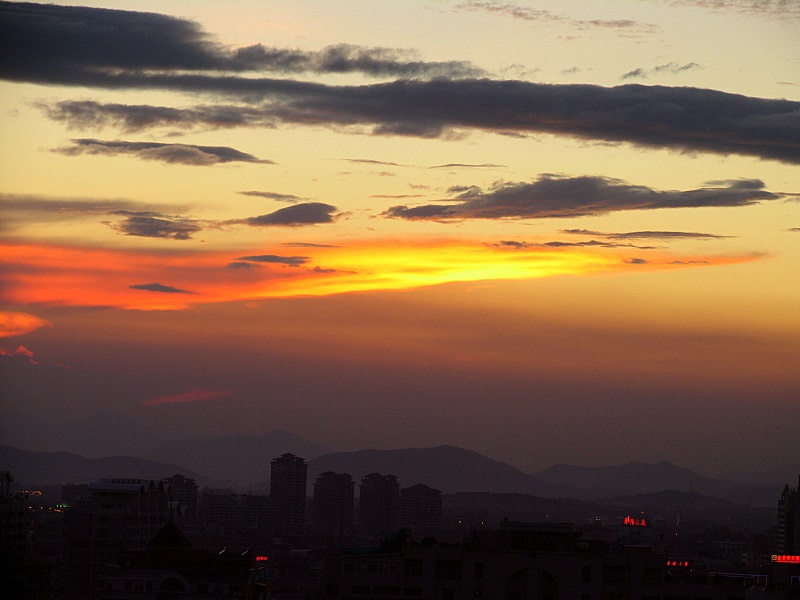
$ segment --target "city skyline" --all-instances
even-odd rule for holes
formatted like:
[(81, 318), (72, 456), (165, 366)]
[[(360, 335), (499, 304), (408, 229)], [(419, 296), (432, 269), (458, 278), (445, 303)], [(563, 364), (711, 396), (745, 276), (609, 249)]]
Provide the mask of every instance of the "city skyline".
[(800, 5), (795, 2), (688, 1), (392, 2), (161, 2), (148, 13), (131, 0), (102, 0), (73, 4), (0, 3), (0, 205), (3, 215), (0, 361), (4, 372), (3, 415), (64, 422), (102, 412), (119, 413), (177, 437), (247, 434), (282, 429), (340, 451), (457, 445), (506, 462), (530, 473), (561, 462), (591, 466), (667, 460), (711, 475), (797, 465), (797, 424), (800, 420), (800, 284), (800, 81), (798, 72)]

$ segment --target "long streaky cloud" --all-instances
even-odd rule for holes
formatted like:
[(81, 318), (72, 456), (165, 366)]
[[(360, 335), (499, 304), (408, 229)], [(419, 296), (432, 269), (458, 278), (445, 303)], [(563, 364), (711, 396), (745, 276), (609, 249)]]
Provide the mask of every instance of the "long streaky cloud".
[(160, 396), (144, 401), (141, 404), (145, 406), (151, 406), (165, 404), (193, 402), (222, 398), (236, 393), (238, 390), (234, 389), (216, 390), (193, 389), (188, 391)]
[(296, 195), (265, 191), (238, 191), (237, 194), (238, 194), (250, 197), (258, 197), (283, 202), (292, 203), (292, 204), (308, 199)]
[(724, 239), (732, 236), (727, 236), (707, 233), (695, 232), (665, 231), (641, 231), (618, 233), (608, 233), (582, 229), (567, 229), (561, 231), (564, 233), (600, 237), (613, 240), (636, 239), (657, 239), (661, 240), (678, 239)]
[[(225, 121), (213, 120), (214, 127), (274, 127), (279, 124), (327, 126), (361, 129), (369, 127), (374, 135), (393, 135), (445, 139), (458, 130), (480, 130), (503, 134), (541, 133), (685, 152), (703, 152), (726, 155), (738, 154), (800, 165), (800, 102), (758, 98), (705, 89), (628, 84), (610, 88), (585, 84), (545, 84), (511, 80), (504, 81), (483, 79), (417, 81), (406, 80), (363, 86), (329, 86), (317, 83), (247, 78), (141, 74), (128, 76), (118, 87), (149, 87), (226, 94), (252, 103), (215, 108), (229, 116)], [(201, 127), (211, 124), (203, 108), (179, 109), (157, 106), (134, 106), (130, 118), (124, 116), (124, 107), (96, 103), (82, 110), (80, 119), (72, 119), (63, 112), (48, 112), (71, 125), (124, 123), (126, 131), (168, 126)], [(248, 155), (240, 159), (252, 161), (256, 158)]]
[(133, 284), (128, 286), (130, 289), (139, 290), (162, 293), (194, 294), (195, 292), (188, 291), (171, 286), (164, 285), (160, 283), (150, 283), (146, 284)]
[(128, 155), (145, 160), (153, 160), (171, 164), (179, 164), (197, 166), (207, 166), (224, 163), (239, 162), (274, 164), (273, 161), (261, 159), (233, 148), (222, 146), (206, 146), (183, 144), (173, 144), (150, 142), (108, 141), (93, 139), (72, 139), (72, 145), (55, 149), (53, 151), (67, 156), (86, 155), (98, 155), (109, 156)]
[(391, 207), (382, 214), (387, 217), (417, 220), (454, 221), (468, 219), (521, 219), (575, 217), (604, 214), (617, 211), (675, 208), (724, 207), (745, 206), (768, 200), (775, 200), (782, 196), (764, 190), (764, 183), (758, 180), (740, 180), (718, 187), (709, 187), (685, 191), (662, 191), (639, 185), (633, 185), (619, 180), (595, 176), (567, 177), (544, 174), (532, 183), (500, 183), (486, 191), (473, 186), (455, 188), (465, 190), (455, 198), (461, 202), (453, 204), (431, 204), (408, 207), (403, 205)]

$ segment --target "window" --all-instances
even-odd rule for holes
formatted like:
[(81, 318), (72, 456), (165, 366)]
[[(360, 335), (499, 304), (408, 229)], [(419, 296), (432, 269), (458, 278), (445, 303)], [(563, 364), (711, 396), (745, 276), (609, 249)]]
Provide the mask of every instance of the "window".
[(477, 579), (483, 579), (484, 575), (484, 564), (481, 562), (477, 562), (474, 566), (474, 578)]
[(449, 579), (453, 580), (462, 578), (462, 562), (454, 560), (436, 560), (436, 579)]
[(418, 587), (405, 587), (403, 593), (404, 597), (422, 597), (422, 588)]
[(581, 581), (584, 582), (590, 582), (591, 580), (591, 567), (589, 566), (583, 566), (581, 572)]
[(353, 585), (351, 589), (351, 593), (355, 595), (369, 595), (370, 591), (370, 587), (367, 585)]
[(616, 566), (607, 566), (603, 568), (603, 584), (623, 584), (627, 582), (628, 578), (628, 571), (626, 567)]
[(641, 577), (642, 581), (642, 585), (649, 586), (657, 586), (661, 585), (662, 578), (661, 575), (661, 568), (643, 568)]
[(406, 559), (404, 564), (405, 568), (405, 576), (422, 576), (423, 572), (423, 561), (419, 559)]

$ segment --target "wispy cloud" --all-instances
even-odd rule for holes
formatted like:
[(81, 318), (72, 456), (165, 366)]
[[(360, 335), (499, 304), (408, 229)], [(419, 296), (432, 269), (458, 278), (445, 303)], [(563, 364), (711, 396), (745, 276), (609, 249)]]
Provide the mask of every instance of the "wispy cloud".
[(658, 1), (675, 6), (681, 6), (694, 7), (720, 13), (735, 13), (749, 16), (788, 19), (800, 19), (800, 4), (795, 0), (639, 0), (649, 2)]
[(86, 155), (116, 156), (121, 155), (127, 155), (146, 160), (160, 161), (169, 164), (179, 164), (197, 166), (209, 166), (222, 163), (241, 162), (275, 164), (272, 160), (260, 159), (250, 154), (226, 146), (206, 146), (183, 144), (174, 144), (150, 142), (109, 141), (88, 139), (71, 139), (72, 146), (57, 148), (52, 151), (69, 156)]
[(294, 204), (304, 200), (308, 200), (308, 198), (304, 198), (296, 195), (265, 191), (238, 191), (237, 194), (252, 197), (257, 197)]
[(151, 406), (165, 404), (194, 402), (217, 399), (229, 396), (239, 391), (236, 389), (226, 389), (220, 390), (210, 389), (193, 389), (186, 391), (160, 396), (144, 401), (141, 404), (145, 406)]
[(702, 68), (698, 63), (693, 62), (682, 64), (675, 62), (670, 62), (665, 64), (660, 65), (650, 68), (637, 68), (622, 75), (620, 79), (644, 78), (665, 73), (670, 74), (678, 74)]
[(60, 368), (68, 369), (71, 367), (57, 363), (40, 361), (34, 358), (34, 352), (22, 345), (21, 345), (11, 352), (0, 348), (0, 356), (9, 357), (24, 357), (28, 363), (35, 365), (44, 365), (62, 367)]
[(464, 11), (483, 12), (540, 24), (563, 24), (580, 30), (595, 29), (610, 29), (630, 34), (651, 34), (659, 31), (659, 26), (652, 24), (626, 19), (576, 19), (563, 14), (559, 14), (548, 10), (531, 8), (517, 4), (497, 2), (479, 1), (472, 1), (459, 3), (453, 9), (457, 11)]
[(567, 229), (561, 231), (564, 233), (589, 236), (601, 237), (614, 240), (639, 239), (673, 240), (678, 239), (723, 239), (732, 237), (707, 233), (693, 232), (665, 231), (642, 231), (618, 233), (610, 233), (581, 229)]

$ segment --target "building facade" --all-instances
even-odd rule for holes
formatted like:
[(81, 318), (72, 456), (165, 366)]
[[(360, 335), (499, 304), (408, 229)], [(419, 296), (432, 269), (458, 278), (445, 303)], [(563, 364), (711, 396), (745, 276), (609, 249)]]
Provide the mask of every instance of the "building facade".
[(301, 532), (305, 526), (306, 509), (307, 465), (304, 459), (293, 454), (287, 453), (271, 461), (270, 495), (273, 500), (276, 531), (283, 533), (294, 533)]
[(421, 484), (417, 484), (410, 487), (401, 489), (399, 493), (400, 511), (399, 525), (403, 528), (409, 528), (416, 534), (420, 535), (433, 534), (441, 529), (442, 513), (442, 506), (441, 491)]
[(341, 540), (350, 534), (353, 528), (354, 514), (354, 496), (355, 484), (350, 474), (344, 473), (339, 474), (329, 471), (321, 474), (317, 477), (314, 486), (312, 523), (315, 530), (324, 534), (326, 540), (334, 541)]
[(362, 532), (370, 536), (381, 537), (389, 534), (398, 528), (399, 520), (400, 496), (399, 494), (400, 486), (397, 479), (394, 475), (382, 475), (375, 472), (364, 477), (360, 485), (359, 502), (359, 526)]

